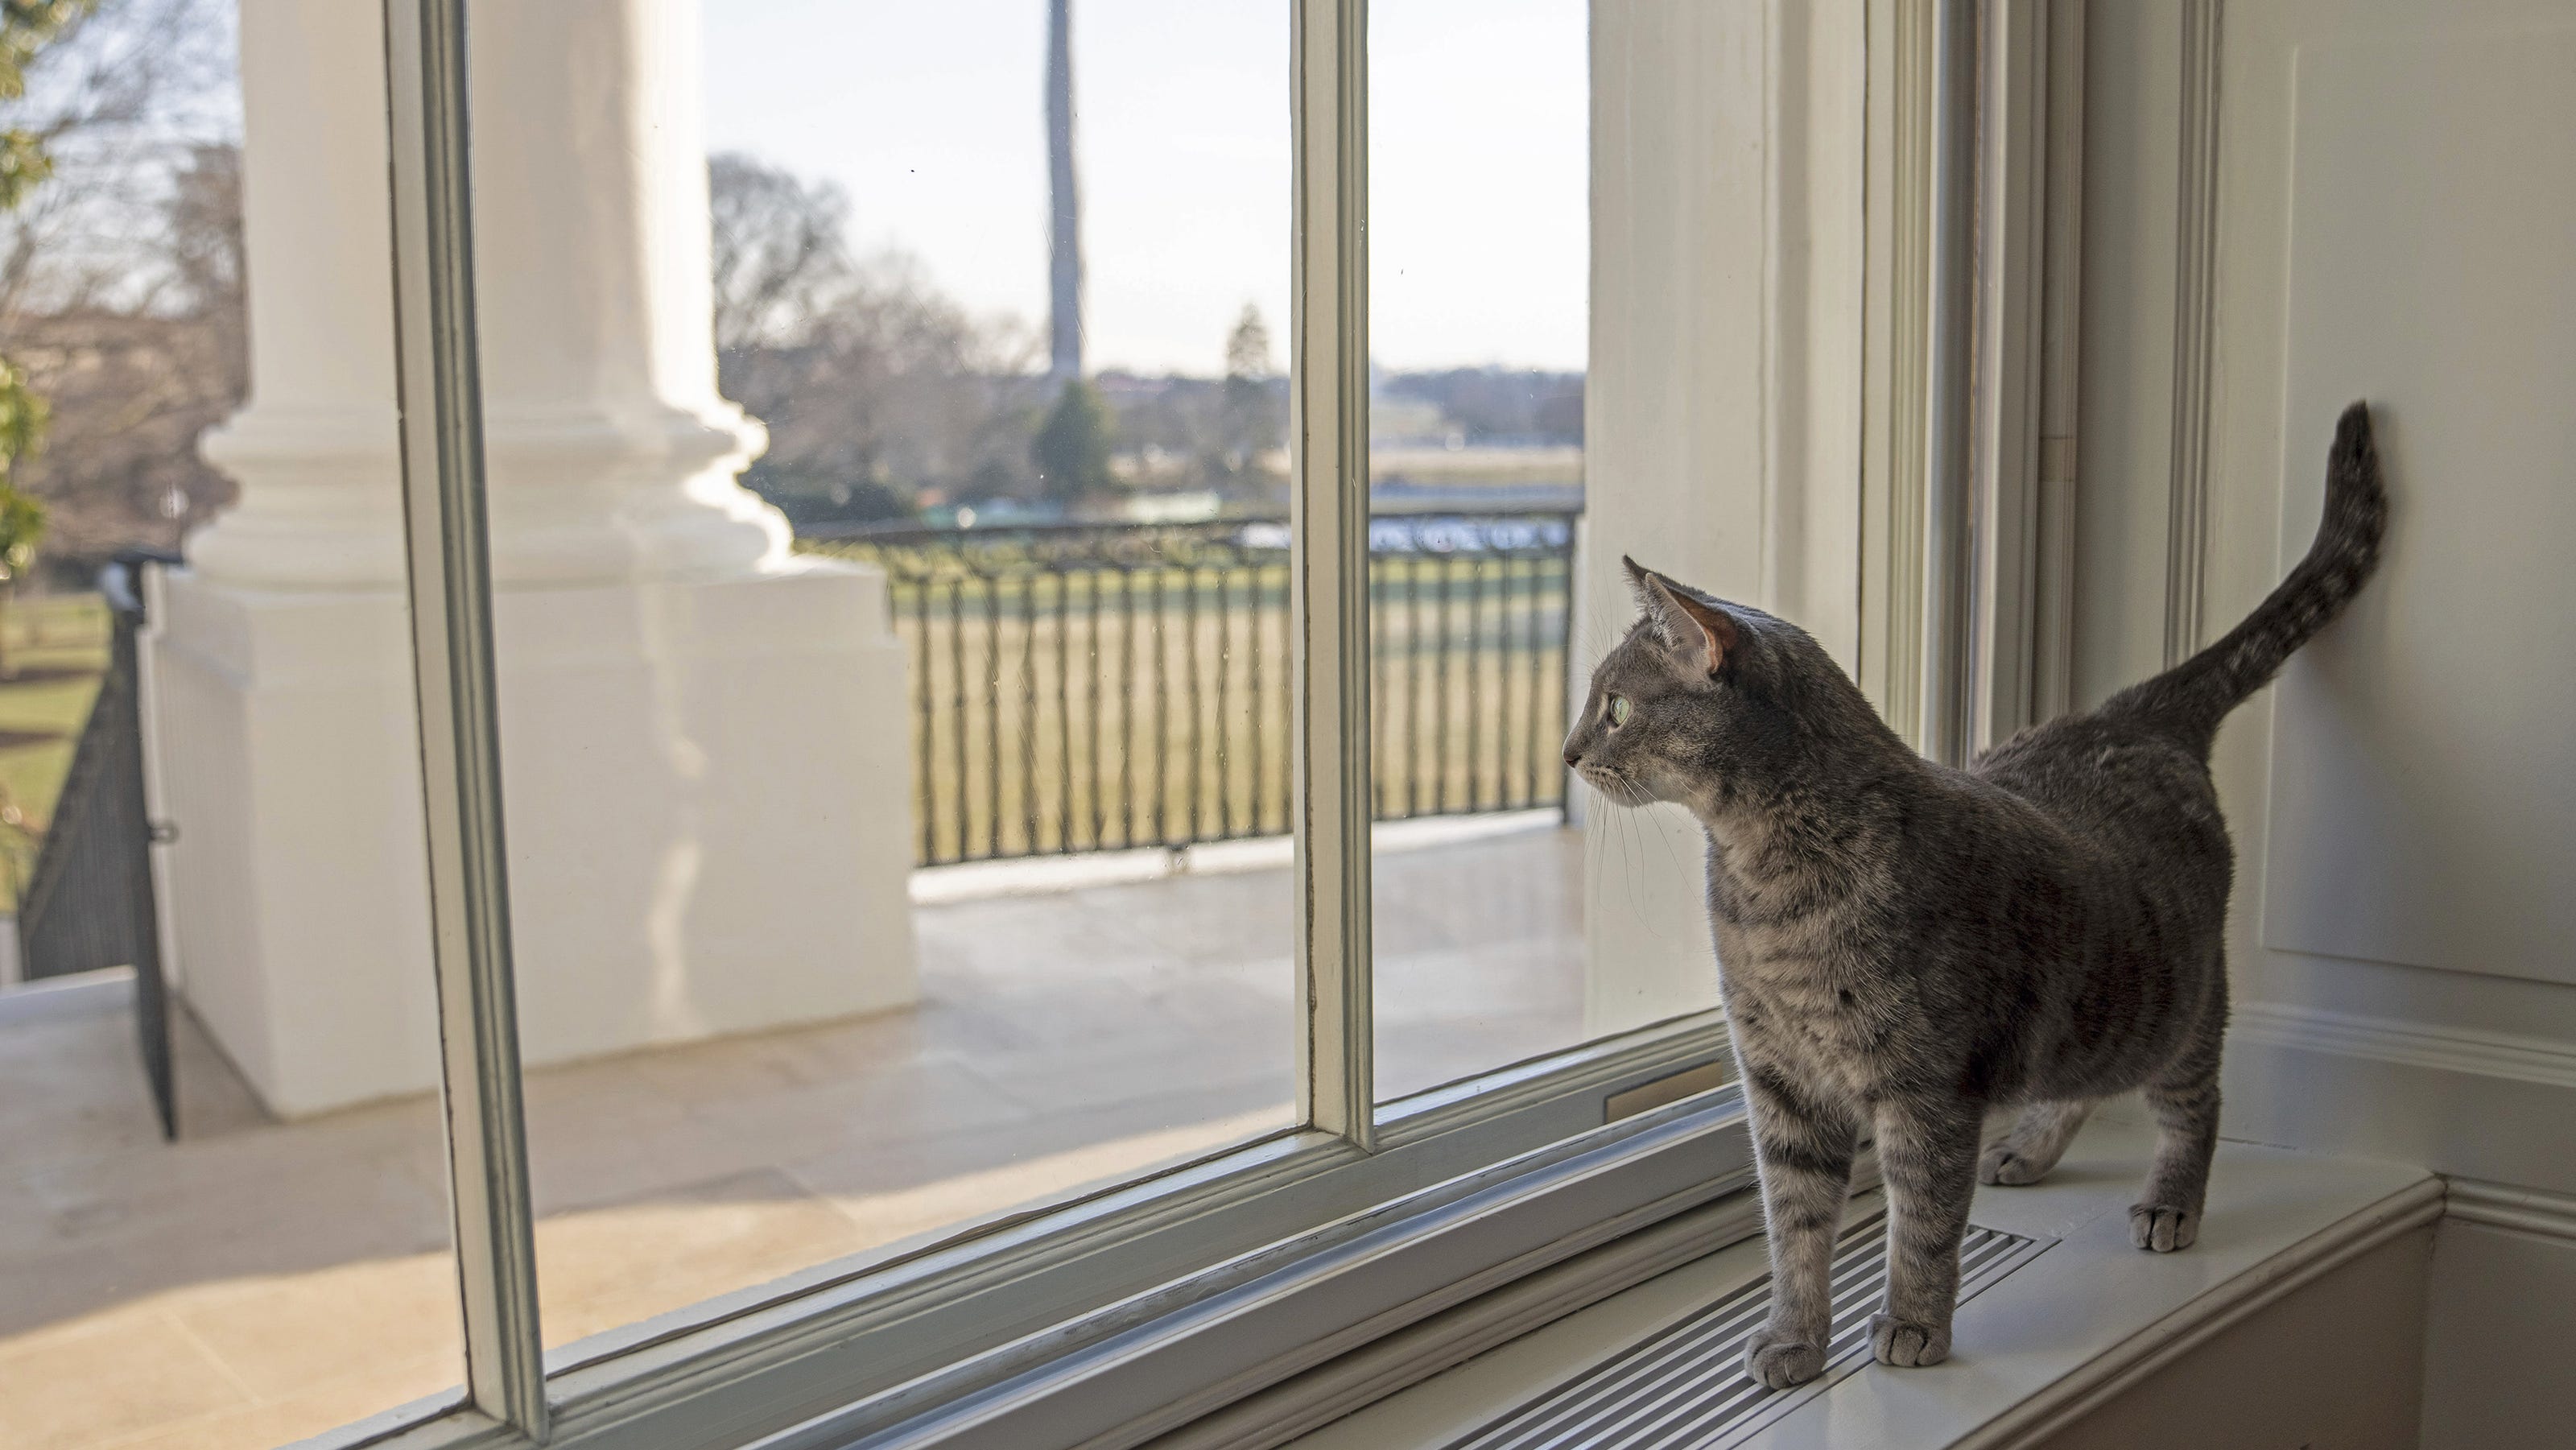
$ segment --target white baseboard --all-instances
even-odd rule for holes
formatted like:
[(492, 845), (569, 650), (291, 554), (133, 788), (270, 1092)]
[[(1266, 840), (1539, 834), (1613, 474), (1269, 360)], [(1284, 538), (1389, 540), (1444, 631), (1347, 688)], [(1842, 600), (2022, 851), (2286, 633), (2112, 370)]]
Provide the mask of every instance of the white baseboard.
[(2446, 1209), (2447, 1218), (2492, 1227), (2509, 1229), (2559, 1241), (2576, 1247), (2576, 1198), (2465, 1178), (2453, 1178), (2448, 1183)]
[(2383, 1019), (2286, 1004), (2257, 1002), (2235, 1010), (2227, 1052), (2223, 1130), (2228, 1137), (2326, 1152), (2381, 1157), (2425, 1166), (2452, 1178), (2521, 1186), (2547, 1195), (2576, 1194), (2576, 1043)]

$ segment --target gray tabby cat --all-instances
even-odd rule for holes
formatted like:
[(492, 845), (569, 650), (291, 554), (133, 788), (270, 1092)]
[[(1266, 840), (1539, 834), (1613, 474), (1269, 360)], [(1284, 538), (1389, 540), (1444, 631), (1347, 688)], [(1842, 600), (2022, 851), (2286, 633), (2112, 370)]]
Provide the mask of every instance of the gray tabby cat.
[[(1829, 1329), (1829, 1261), (1857, 1143), (1873, 1134), (1889, 1198), (1889, 1290), (1870, 1332), (1876, 1359), (1895, 1366), (1931, 1365), (1948, 1356), (1961, 1241), (1975, 1184), (2031, 1184), (2051, 1170), (2095, 1101), (2141, 1087), (2160, 1131), (2144, 1194), (2130, 1211), (2134, 1243), (2163, 1253), (2194, 1242), (2217, 1135), (2221, 1043), (2228, 1012), (2223, 936), (2234, 859), (2208, 766), (2217, 726), (2358, 592), (2377, 562), (2388, 511), (2365, 405), (2344, 412), (2331, 450), (2325, 515), (2309, 553), (2262, 605), (2216, 644), (2100, 707), (2027, 730), (1959, 771), (1928, 762), (1908, 749), (1819, 645), (1795, 626), (1626, 564), (1644, 615), (1599, 667), (1564, 758), (1590, 786), (1621, 806), (1668, 800), (1689, 807), (1707, 831), (1707, 890), (1725, 1003), (1755, 1139), (1776, 1290), (1769, 1321), (1747, 1344), (1746, 1371), (1768, 1387), (1794, 1386), (1822, 1372)], [(1982, 1117), (1990, 1106), (2018, 1106), (2018, 1120), (1980, 1153)]]

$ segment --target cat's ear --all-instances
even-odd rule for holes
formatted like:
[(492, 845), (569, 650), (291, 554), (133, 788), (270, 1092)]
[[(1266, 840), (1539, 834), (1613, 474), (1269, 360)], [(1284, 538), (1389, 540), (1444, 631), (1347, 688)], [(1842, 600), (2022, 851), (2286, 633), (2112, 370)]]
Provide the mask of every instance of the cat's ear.
[(1715, 676), (1738, 642), (1737, 624), (1725, 610), (1701, 600), (1671, 581), (1623, 556), (1623, 565), (1641, 609), (1654, 624), (1662, 641), (1681, 654), (1687, 667)]

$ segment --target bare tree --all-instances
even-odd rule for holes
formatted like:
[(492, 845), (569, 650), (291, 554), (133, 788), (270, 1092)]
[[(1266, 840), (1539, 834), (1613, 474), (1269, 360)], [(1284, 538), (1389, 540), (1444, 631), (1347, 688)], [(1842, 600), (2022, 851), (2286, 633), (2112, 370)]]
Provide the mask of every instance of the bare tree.
[(1027, 328), (1007, 319), (976, 319), (934, 287), (917, 261), (897, 251), (856, 258), (847, 243), (848, 203), (839, 191), (737, 153), (710, 161), (715, 321), (723, 391), (769, 425), (772, 444), (745, 480), (801, 521), (909, 514), (927, 495), (980, 497), (1032, 489), (1026, 453), (1037, 401), (1028, 370), (1034, 354)]
[(758, 345), (787, 345), (799, 341), (852, 284), (854, 270), (846, 250), (847, 198), (830, 183), (809, 184), (786, 171), (735, 151), (710, 158), (710, 200), (715, 341), (720, 354)]
[(19, 476), (50, 512), (49, 549), (55, 565), (79, 574), (104, 555), (136, 544), (168, 546), (232, 495), (231, 485), (196, 457), (195, 438), (237, 406), (247, 380), (239, 204), (238, 108), (229, 9), (213, 0), (102, 0), (38, 57), (0, 121), (41, 140), (52, 161), (50, 173), (0, 225), (0, 350), (19, 362), (51, 412), (47, 447)]
[(0, 120), (37, 138), (52, 158), (51, 176), (0, 222), (0, 332), (21, 315), (103, 308), (148, 312), (174, 280), (158, 235), (175, 181), (202, 146), (238, 142), (237, 66), (230, 7), (215, 0), (103, 0), (30, 65), (23, 94), (0, 108)]

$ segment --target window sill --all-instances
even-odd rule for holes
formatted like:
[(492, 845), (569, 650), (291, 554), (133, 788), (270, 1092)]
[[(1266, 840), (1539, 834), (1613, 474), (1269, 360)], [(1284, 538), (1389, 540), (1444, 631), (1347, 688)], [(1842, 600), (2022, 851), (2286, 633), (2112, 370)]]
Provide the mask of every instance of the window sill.
[[(1381, 1108), (1378, 1152), (1365, 1156), (1319, 1133), (1289, 1134), (1023, 1219), (875, 1252), (577, 1345), (553, 1356), (554, 1447), (600, 1450), (674, 1446), (816, 1450), (848, 1444), (983, 1445), (990, 1424), (1046, 1425), (1035, 1443), (1077, 1444), (1096, 1432), (1144, 1438), (1484, 1290), (1680, 1214), (1751, 1180), (1737, 1096), (1727, 1088), (1604, 1125), (1607, 1103), (1723, 1053), (1723, 1025), (1712, 1011), (1529, 1062)], [(406, 1406), (315, 1439), (305, 1450), (524, 1450), (527, 1440), (448, 1398)], [(1519, 1239), (1490, 1231), (1501, 1218), (1517, 1218)], [(1089, 1417), (1090, 1431), (1055, 1433)]]
[[(2442, 1183), (2419, 1168), (2223, 1144), (2205, 1229), (2194, 1249), (2178, 1255), (2145, 1255), (2129, 1245), (2126, 1209), (2147, 1158), (2151, 1134), (2134, 1124), (2100, 1123), (2088, 1129), (2048, 1184), (1979, 1193), (1974, 1222), (2047, 1242), (2047, 1250), (1960, 1306), (1953, 1361), (1923, 1372), (1860, 1367), (1736, 1443), (1765, 1450), (1983, 1449), (2037, 1443), (2282, 1297), (2400, 1236), (2423, 1229), (2442, 1211)], [(1560, 1386), (1766, 1271), (1758, 1237), (1708, 1255), (1531, 1332), (1291, 1441), (1300, 1450), (1433, 1450)], [(1249, 1403), (1234, 1412), (1236, 1434), (1251, 1430), (1259, 1407)]]

